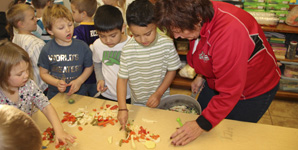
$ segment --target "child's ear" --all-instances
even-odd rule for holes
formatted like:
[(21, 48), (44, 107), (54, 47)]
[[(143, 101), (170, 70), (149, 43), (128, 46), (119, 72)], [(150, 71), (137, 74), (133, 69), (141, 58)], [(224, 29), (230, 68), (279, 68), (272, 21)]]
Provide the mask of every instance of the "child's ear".
[(53, 36), (54, 34), (50, 29), (46, 29), (46, 30), (49, 34)]
[(82, 17), (85, 17), (83, 18), (87, 17), (87, 12), (85, 11), (82, 12)]
[(18, 21), (17, 24), (17, 28), (22, 28), (24, 26), (23, 21)]
[(124, 22), (122, 28), (121, 32), (124, 33), (125, 33), (126, 28), (126, 24)]

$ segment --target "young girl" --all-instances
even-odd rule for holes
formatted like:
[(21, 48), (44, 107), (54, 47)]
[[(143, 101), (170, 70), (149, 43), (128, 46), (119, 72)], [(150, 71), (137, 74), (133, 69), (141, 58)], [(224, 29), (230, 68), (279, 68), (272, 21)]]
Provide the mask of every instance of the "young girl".
[(73, 143), (76, 137), (68, 134), (64, 131), (57, 114), (55, 110), (48, 100), (47, 98), (30, 77), (32, 76), (32, 72), (31, 63), (28, 53), (18, 46), (6, 40), (2, 40), (0, 43), (0, 69), (2, 72), (0, 75), (0, 104), (11, 105), (23, 111), (31, 116), (33, 112), (34, 107), (38, 107), (43, 113), (47, 118), (53, 127), (55, 132), (56, 138), (56, 145), (61, 141), (65, 144), (67, 140)]
[[(46, 43), (42, 40), (34, 36), (31, 32), (36, 30), (37, 28), (37, 19), (36, 19), (33, 7), (30, 6), (26, 4), (17, 4), (13, 6), (7, 11), (7, 29), (13, 42), (23, 48), (29, 55), (32, 62), (32, 65), (34, 73), (34, 79), (33, 79), (41, 90), (44, 91), (47, 89), (48, 85), (41, 80), (39, 73), (39, 69), (37, 65), (38, 60), (40, 53), (41, 50), (45, 44)], [(14, 28), (16, 29), (15, 33), (13, 28)]]

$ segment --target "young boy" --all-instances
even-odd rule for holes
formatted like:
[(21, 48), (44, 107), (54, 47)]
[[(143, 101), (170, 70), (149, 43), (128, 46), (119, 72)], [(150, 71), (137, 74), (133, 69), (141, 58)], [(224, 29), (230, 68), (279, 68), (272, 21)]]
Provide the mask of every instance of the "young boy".
[(181, 63), (173, 43), (173, 40), (161, 34), (157, 33), (157, 28), (154, 22), (154, 7), (152, 3), (147, 0), (136, 0), (128, 6), (126, 16), (128, 25), (133, 37), (124, 47), (120, 59), (120, 67), (118, 75), (117, 88), (117, 95), (119, 107), (118, 118), (123, 128), (124, 128), (128, 117), (127, 106), (126, 108), (125, 97), (127, 88), (126, 87), (127, 82), (129, 82), (131, 93), (131, 100), (132, 104), (153, 107), (157, 107), (162, 97), (169, 95), (169, 87), (176, 74), (176, 70), (180, 67)]
[(47, 95), (50, 100), (54, 96), (59, 92), (68, 92), (67, 96), (74, 93), (82, 95), (86, 95), (86, 89), (84, 84), (85, 80), (89, 77), (93, 70), (92, 53), (88, 45), (83, 41), (71, 38), (73, 37), (74, 24), (71, 12), (64, 6), (59, 4), (53, 4), (52, 6), (48, 6), (45, 10), (43, 17), (43, 21), (46, 31), (54, 37), (54, 39), (50, 40), (41, 51), (38, 63), (39, 65), (41, 78), (50, 85), (49, 86)]
[(43, 25), (42, 20), (42, 16), (45, 8), (50, 5), (52, 4), (52, 0), (32, 0), (32, 4), (34, 7), (36, 11), (37, 23), (37, 27), (36, 31), (32, 32), (34, 35), (41, 39), (46, 43), (50, 40), (51, 40), (51, 38), (50, 34), (48, 34)]
[[(95, 0), (72, 0), (71, 3), (71, 8), (73, 15), (74, 20), (76, 23), (80, 23), (80, 25), (75, 28), (74, 31), (74, 38), (79, 39), (84, 41), (89, 45), (93, 44), (93, 43), (97, 38), (98, 40), (98, 35), (95, 29), (93, 20), (92, 16), (93, 16), (96, 10), (97, 6), (97, 1)], [(94, 71), (93, 71), (89, 78), (85, 81), (86, 86), (88, 95), (93, 97), (97, 92), (96, 87), (96, 80)]]
[[(117, 74), (119, 70), (120, 61), (120, 57), (123, 47), (131, 38), (124, 33), (126, 26), (123, 22), (124, 22), (121, 11), (117, 8), (113, 6), (109, 5), (104, 5), (99, 7), (95, 15), (95, 27), (98, 33), (100, 38), (95, 41), (91, 48), (93, 51), (93, 58), (97, 80), (98, 82), (97, 86), (97, 90), (102, 92), (99, 98), (112, 100), (117, 101), (116, 85), (117, 83)], [(127, 90), (125, 94), (124, 100), (128, 103), (130, 103), (130, 90)], [(125, 86), (128, 87), (127, 83)]]

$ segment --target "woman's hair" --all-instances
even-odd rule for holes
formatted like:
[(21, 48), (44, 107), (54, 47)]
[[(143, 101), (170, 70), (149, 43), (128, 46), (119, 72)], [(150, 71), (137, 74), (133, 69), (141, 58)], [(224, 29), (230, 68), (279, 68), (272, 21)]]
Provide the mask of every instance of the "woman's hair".
[(145, 27), (149, 24), (154, 23), (154, 5), (148, 0), (135, 0), (128, 6), (126, 15), (126, 19), (127, 23), (129, 26), (133, 24), (134, 25)]
[(28, 10), (33, 10), (34, 12), (34, 8), (32, 6), (25, 4), (17, 4), (15, 5), (14, 5), (7, 11), (6, 16), (7, 20), (7, 24), (6, 29), (10, 35), (10, 40), (14, 39), (13, 38), (13, 36), (14, 30), (13, 32), (13, 27), (18, 28), (17, 24), (18, 24), (19, 21), (24, 21), (25, 17), (25, 13), (24, 12)]
[(45, 8), (42, 18), (42, 20), (43, 24), (46, 30), (52, 30), (52, 26), (53, 24), (57, 19), (64, 18), (68, 20), (73, 22), (73, 19), (72, 14), (69, 9), (64, 6), (65, 5), (58, 4), (54, 4)]
[(32, 78), (33, 77), (32, 66), (28, 53), (23, 49), (17, 45), (7, 40), (1, 40), (0, 43), (0, 69), (2, 72), (0, 75), (0, 86), (3, 90), (8, 91), (11, 93), (13, 93), (13, 91), (9, 89), (9, 85), (8, 80), (10, 76), (10, 73), (13, 67), (19, 64), (20, 64), (21, 61), (25, 61), (29, 66), (28, 65), (29, 73), (29, 78)]
[(31, 2), (35, 9), (42, 9), (46, 7), (48, 3), (48, 2), (52, 2), (52, 0), (32, 0)]
[(197, 25), (201, 22), (201, 25), (205, 22), (211, 21), (213, 17), (214, 13), (214, 11), (212, 3), (208, 0), (157, 0), (155, 4), (155, 18), (157, 26), (162, 30), (166, 30), (171, 36), (172, 34), (171, 28), (178, 28), (182, 30), (193, 30), (195, 29), (195, 25)]
[(41, 134), (39, 129), (32, 119), (27, 114), (16, 108), (12, 106), (6, 105), (0, 105), (0, 150), (40, 150), (42, 145), (42, 141)]
[(94, 25), (96, 30), (100, 32), (106, 32), (111, 31), (115, 29), (119, 29), (121, 31), (123, 27), (124, 20), (123, 19), (122, 14), (119, 9), (111, 5), (104, 5), (99, 7), (98, 6), (94, 19)]
[(71, 4), (75, 6), (75, 8), (80, 12), (78, 13), (82, 13), (84, 11), (86, 12), (88, 17), (92, 17), (94, 14), (96, 10), (97, 6), (97, 1), (95, 0), (72, 0), (71, 3)]

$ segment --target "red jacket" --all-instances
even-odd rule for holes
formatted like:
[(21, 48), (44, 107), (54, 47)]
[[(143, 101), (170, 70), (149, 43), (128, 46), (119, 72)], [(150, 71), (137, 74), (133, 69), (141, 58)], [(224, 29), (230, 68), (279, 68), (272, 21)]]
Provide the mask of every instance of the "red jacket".
[(205, 22), (202, 27), (200, 33), (201, 38), (193, 55), (195, 40), (190, 41), (190, 50), (187, 56), (188, 63), (195, 69), (196, 73), (201, 74), (205, 76), (209, 87), (219, 92), (219, 95), (214, 96), (209, 103), (206, 109), (203, 110), (202, 115), (214, 127), (229, 114), (238, 101), (252, 98), (258, 96), (267, 92), (274, 88), (278, 83), (280, 79), (281, 73), (276, 61), (275, 56), (271, 47), (267, 41), (265, 36), (260, 26), (250, 14), (243, 10), (230, 4), (222, 2), (213, 2), (214, 16), (210, 22)]

